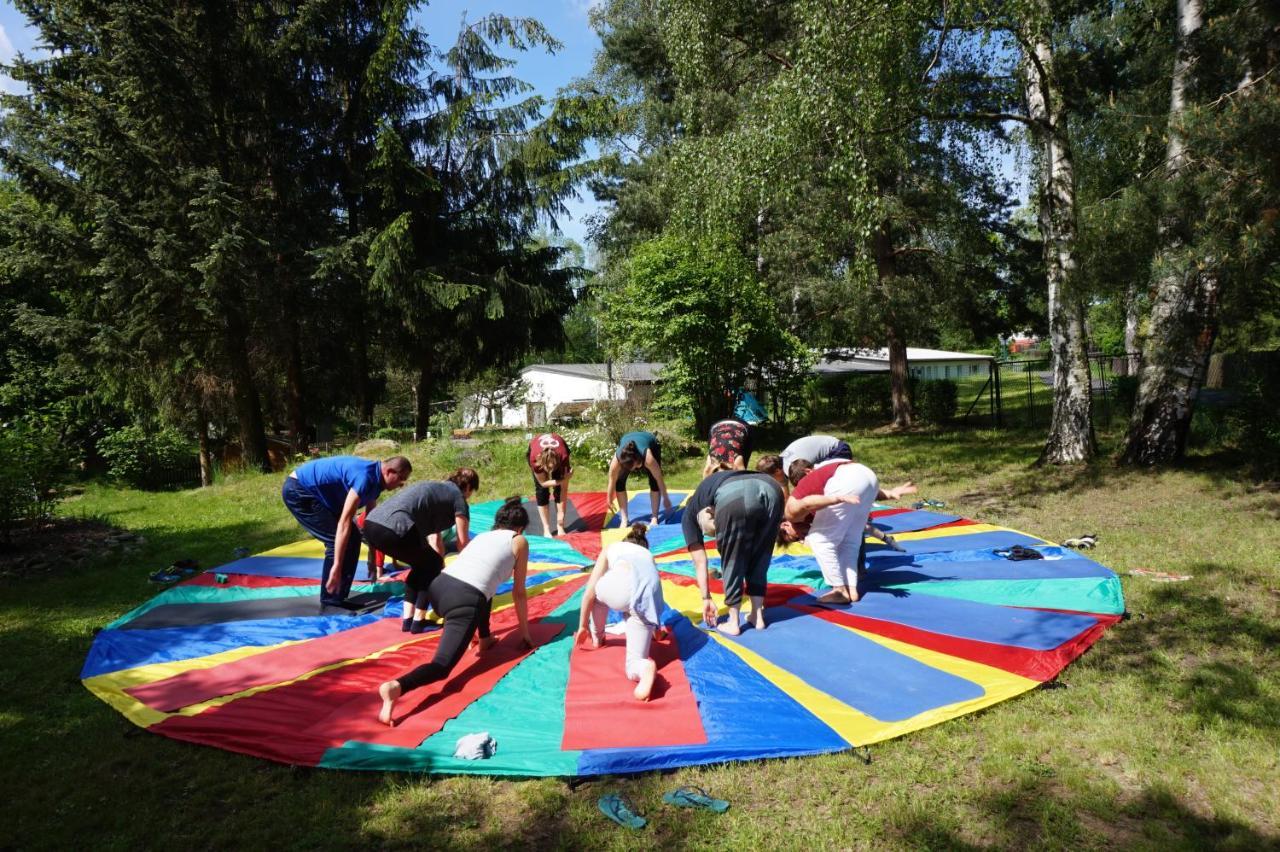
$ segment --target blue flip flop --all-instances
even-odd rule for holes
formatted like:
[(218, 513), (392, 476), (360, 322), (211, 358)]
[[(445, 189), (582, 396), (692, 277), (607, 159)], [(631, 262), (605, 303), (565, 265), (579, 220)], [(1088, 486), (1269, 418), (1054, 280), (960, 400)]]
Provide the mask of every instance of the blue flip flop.
[(701, 808), (718, 814), (723, 813), (729, 809), (730, 805), (727, 801), (710, 797), (703, 788), (693, 786), (684, 786), (663, 795), (663, 802), (681, 807)]
[(610, 793), (598, 799), (598, 807), (605, 816), (622, 826), (633, 829), (643, 828), (647, 823), (646, 819), (636, 813), (628, 800), (624, 796)]

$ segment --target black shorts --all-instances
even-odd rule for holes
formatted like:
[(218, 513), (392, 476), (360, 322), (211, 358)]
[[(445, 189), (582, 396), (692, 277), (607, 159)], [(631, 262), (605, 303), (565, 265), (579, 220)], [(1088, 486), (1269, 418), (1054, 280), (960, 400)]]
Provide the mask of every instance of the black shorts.
[[(626, 485), (628, 478), (632, 471), (623, 471), (615, 481), (615, 490), (621, 492), (626, 490)], [(656, 492), (660, 490), (653, 474), (647, 467), (640, 468), (647, 478), (649, 486), (649, 491)], [(656, 464), (661, 465), (661, 449), (659, 444), (656, 440), (650, 448)]]
[(547, 506), (553, 497), (552, 493), (554, 490), (554, 500), (558, 503), (562, 503), (562, 494), (561, 487), (558, 483), (552, 490), (541, 486), (537, 473), (532, 473), (536, 505), (541, 506)]

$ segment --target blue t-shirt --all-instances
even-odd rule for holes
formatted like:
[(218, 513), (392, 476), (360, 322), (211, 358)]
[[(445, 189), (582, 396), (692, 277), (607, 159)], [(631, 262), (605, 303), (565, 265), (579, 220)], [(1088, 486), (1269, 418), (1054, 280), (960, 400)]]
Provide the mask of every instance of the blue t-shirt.
[(658, 442), (656, 435), (646, 431), (635, 431), (624, 434), (620, 440), (615, 454), (617, 458), (628, 443), (634, 442), (639, 452), (641, 459), (645, 460), (647, 452), (656, 446)]
[(299, 467), (295, 472), (298, 482), (318, 499), (327, 508), (336, 515), (340, 516), (349, 491), (354, 489), (359, 496), (361, 507), (377, 500), (383, 488), (381, 473), (381, 463), (353, 456), (333, 456), (310, 461)]

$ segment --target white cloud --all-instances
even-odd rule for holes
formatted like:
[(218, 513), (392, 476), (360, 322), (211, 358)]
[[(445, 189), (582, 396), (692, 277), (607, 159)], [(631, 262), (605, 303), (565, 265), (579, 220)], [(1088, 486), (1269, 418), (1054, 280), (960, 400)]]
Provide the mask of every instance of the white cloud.
[(16, 56), (16, 51), (3, 25), (0, 23), (0, 63), (9, 63)]

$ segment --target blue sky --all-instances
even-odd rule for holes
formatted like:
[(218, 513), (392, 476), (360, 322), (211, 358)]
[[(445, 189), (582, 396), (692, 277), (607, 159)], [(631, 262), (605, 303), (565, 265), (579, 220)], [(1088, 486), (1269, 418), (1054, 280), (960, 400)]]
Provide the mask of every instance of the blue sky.
[[(536, 92), (549, 98), (572, 80), (589, 73), (599, 41), (589, 25), (588, 12), (597, 0), (545, 0), (537, 4), (495, 0), (440, 0), (424, 5), (420, 12), (420, 19), (434, 45), (451, 44), (464, 16), (471, 21), (495, 12), (512, 15), (534, 14), (564, 46), (553, 56), (540, 51), (512, 56), (518, 61), (514, 74), (534, 86)], [(7, 62), (19, 51), (29, 54), (35, 47), (35, 33), (8, 0), (0, 0), (0, 62)], [(598, 210), (599, 206), (584, 189), (578, 198), (569, 202), (570, 217), (562, 219), (559, 223), (565, 235), (586, 246), (584, 218)], [(15, 84), (0, 74), (0, 89), (13, 91)]]

